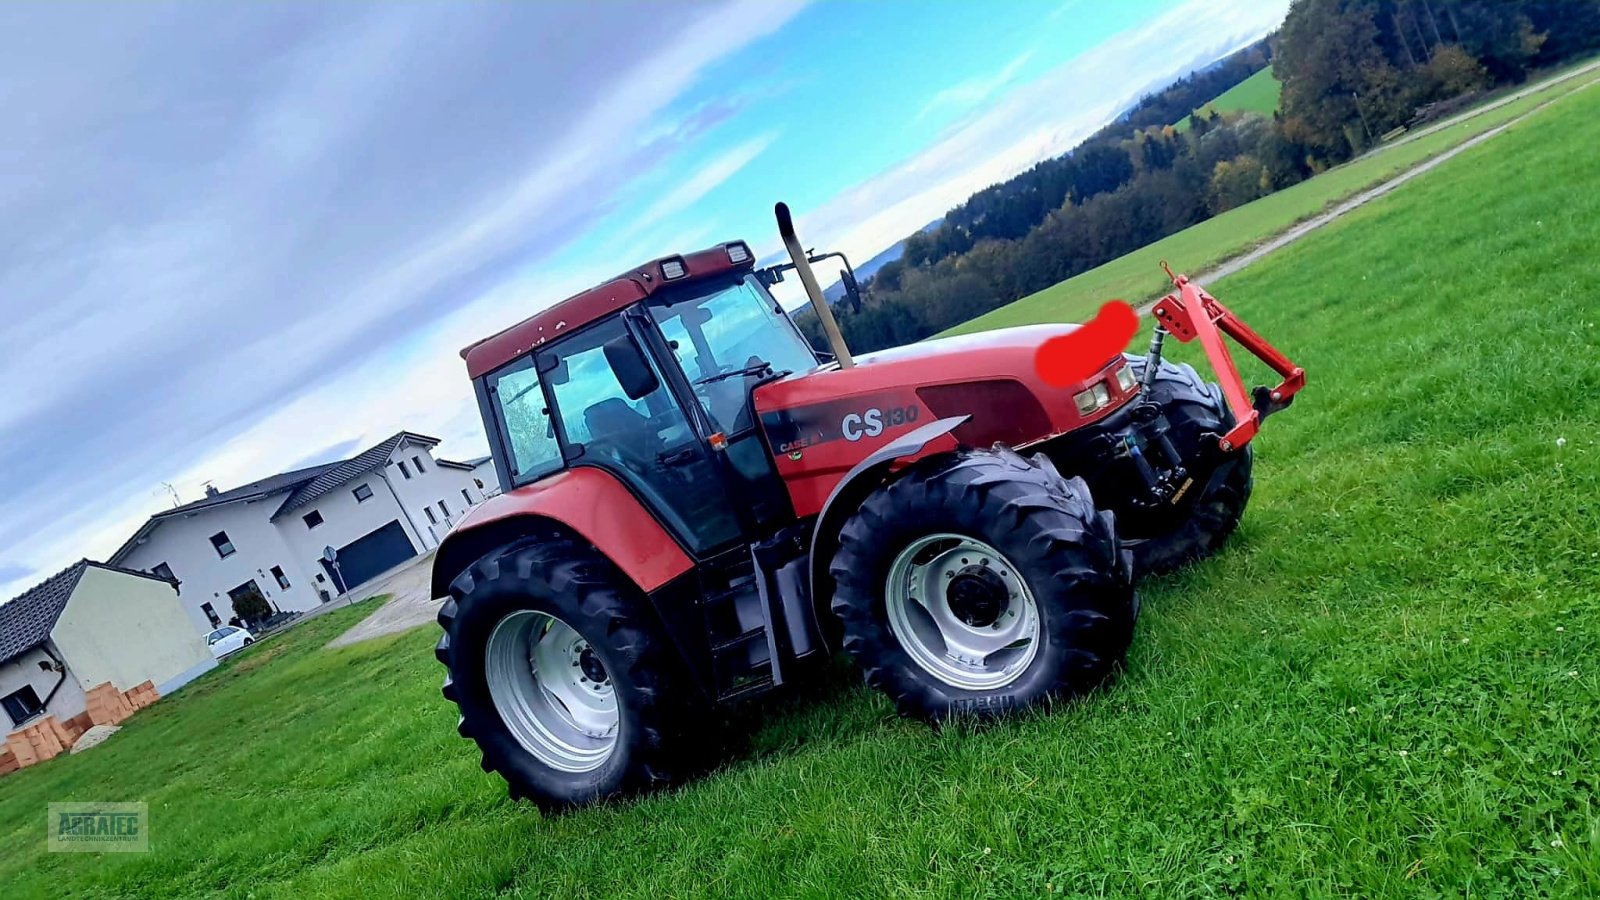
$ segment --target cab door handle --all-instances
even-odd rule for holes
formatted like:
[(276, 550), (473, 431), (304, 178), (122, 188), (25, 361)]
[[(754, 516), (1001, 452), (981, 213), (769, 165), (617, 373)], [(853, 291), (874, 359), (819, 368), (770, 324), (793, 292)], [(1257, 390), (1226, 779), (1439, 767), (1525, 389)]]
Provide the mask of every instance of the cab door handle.
[(657, 459), (663, 465), (674, 465), (692, 460), (697, 454), (696, 448), (688, 447), (675, 451), (667, 451), (658, 454)]

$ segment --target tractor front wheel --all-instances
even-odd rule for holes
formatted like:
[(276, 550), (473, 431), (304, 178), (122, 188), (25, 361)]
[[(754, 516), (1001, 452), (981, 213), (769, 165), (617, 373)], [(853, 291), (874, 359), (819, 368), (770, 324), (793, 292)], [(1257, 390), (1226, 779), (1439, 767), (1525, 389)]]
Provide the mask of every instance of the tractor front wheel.
[[(1235, 421), (1223, 398), (1220, 387), (1204, 380), (1192, 366), (1163, 361), (1145, 400), (1158, 404), (1169, 425), (1169, 439), (1195, 481), (1193, 496), (1178, 505), (1124, 516), (1119, 521), (1139, 575), (1164, 573), (1217, 552), (1237, 527), (1252, 491), (1253, 450), (1250, 446), (1222, 458), (1221, 462), (1202, 469), (1199, 461), (1214, 458), (1209, 444), (1231, 428)], [(1128, 364), (1137, 380), (1144, 382), (1146, 363), (1145, 357), (1127, 354)]]
[(938, 721), (965, 715), (991, 719), (1050, 697), (1079, 694), (1103, 682), (1126, 653), (1137, 609), (1131, 586), (1131, 562), (1120, 549), (1110, 514), (1097, 511), (1082, 479), (1063, 480), (1042, 456), (1026, 459), (1008, 450), (959, 453), (920, 462), (870, 496), (845, 524), (829, 570), (836, 584), (831, 606), (843, 625), (843, 647), (864, 670), (868, 683), (886, 692), (905, 715)]
[(512, 798), (529, 798), (548, 812), (670, 783), (684, 712), (677, 704), (685, 686), (673, 682), (666, 641), (634, 586), (595, 550), (568, 540), (549, 540), (510, 546), (480, 559), (454, 580), (437, 620), (444, 630), (435, 654), (448, 670), (442, 693), (460, 708), (459, 732), (479, 744), (483, 770), (497, 772), (507, 781)]

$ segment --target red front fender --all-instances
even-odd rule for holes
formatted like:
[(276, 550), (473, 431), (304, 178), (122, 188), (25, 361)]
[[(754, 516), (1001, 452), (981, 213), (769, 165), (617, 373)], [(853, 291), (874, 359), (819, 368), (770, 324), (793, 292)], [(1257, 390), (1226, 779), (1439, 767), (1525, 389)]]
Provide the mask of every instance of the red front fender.
[(492, 499), (473, 509), (446, 537), (435, 556), (433, 572), (433, 597), (443, 596), (456, 576), (475, 560), (507, 543), (565, 528), (585, 538), (645, 592), (652, 591), (694, 567), (692, 561), (655, 518), (616, 477), (599, 468), (582, 466), (566, 470)]

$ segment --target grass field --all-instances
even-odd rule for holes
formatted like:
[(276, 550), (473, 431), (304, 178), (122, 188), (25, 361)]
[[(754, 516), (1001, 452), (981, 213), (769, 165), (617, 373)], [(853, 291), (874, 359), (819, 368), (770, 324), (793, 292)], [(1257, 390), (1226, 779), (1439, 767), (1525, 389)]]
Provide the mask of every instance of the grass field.
[[(1270, 117), (1278, 107), (1282, 84), (1273, 76), (1270, 66), (1256, 73), (1208, 102), (1202, 109), (1221, 114), (1244, 112), (1254, 112)], [(1173, 126), (1180, 132), (1190, 127), (1192, 117), (1186, 116)]]
[[(0, 779), (0, 880), (5, 896), (385, 897), (390, 896), (1103, 896), (1594, 897), (1600, 893), (1600, 671), (1600, 282), (1592, 272), (1600, 218), (1600, 89), (1577, 96), (1215, 287), (1219, 295), (1308, 369), (1310, 387), (1259, 439), (1256, 493), (1240, 533), (1216, 560), (1143, 585), (1144, 612), (1125, 675), (1110, 689), (1053, 711), (986, 729), (933, 730), (901, 719), (842, 666), (829, 682), (743, 714), (716, 772), (675, 792), (548, 820), (505, 799), (502, 783), (479, 772), (475, 750), (456, 737), (427, 628), (330, 652), (320, 647), (365, 612), (336, 610), (250, 652), (135, 718), (105, 746)], [(152, 853), (97, 856), (44, 853), (44, 804), (68, 799), (149, 801)]]
[(1197, 273), (1246, 251), (1302, 220), (1315, 216), (1335, 204), (1537, 107), (1542, 103), (1600, 79), (1598, 71), (1544, 89), (1431, 134), (1379, 150), (1286, 189), (1220, 215), (1112, 261), (948, 330), (946, 334), (958, 334), (1039, 321), (1084, 321), (1107, 299), (1120, 298), (1136, 304), (1159, 296), (1170, 288), (1158, 263), (1166, 258), (1178, 272)]

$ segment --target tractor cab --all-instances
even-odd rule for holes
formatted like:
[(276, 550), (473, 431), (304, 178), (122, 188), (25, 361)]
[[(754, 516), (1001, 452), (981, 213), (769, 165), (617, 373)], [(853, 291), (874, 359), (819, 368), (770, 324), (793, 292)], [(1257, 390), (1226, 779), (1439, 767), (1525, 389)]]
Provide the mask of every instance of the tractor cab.
[[(539, 341), (524, 355), (481, 376), (482, 398), (496, 433), (495, 454), (511, 490), (570, 466), (594, 466), (613, 474), (659, 515), (674, 537), (697, 558), (746, 541), (750, 535), (792, 518), (784, 490), (760, 435), (750, 392), (757, 385), (818, 367), (816, 353), (748, 267), (733, 267), (701, 279), (682, 276), (676, 285), (660, 275), (663, 288), (580, 325), (556, 318), (557, 338)], [(670, 273), (683, 261), (674, 257), (645, 268)], [(550, 314), (561, 317), (566, 311), (558, 305)], [(743, 245), (728, 245), (737, 256)]]
[[(577, 469), (597, 469), (617, 480), (694, 564), (694, 575), (665, 586), (658, 602), (682, 639), (701, 646), (706, 663), (697, 674), (706, 690), (718, 696), (783, 680), (778, 655), (794, 656), (793, 645), (778, 646), (765, 595), (776, 570), (799, 556), (803, 542), (786, 533), (797, 518), (760, 426), (752, 391), (762, 385), (819, 368), (819, 357), (755, 272), (752, 253), (740, 242), (653, 262), (589, 292), (567, 300), (525, 324), (509, 346), (502, 334), (464, 352), (470, 368), (523, 342), (528, 348), (474, 377), (497, 465), (507, 494)], [(752, 552), (779, 546), (790, 548), (787, 558), (758, 566)], [(802, 639), (802, 654), (818, 642)]]

